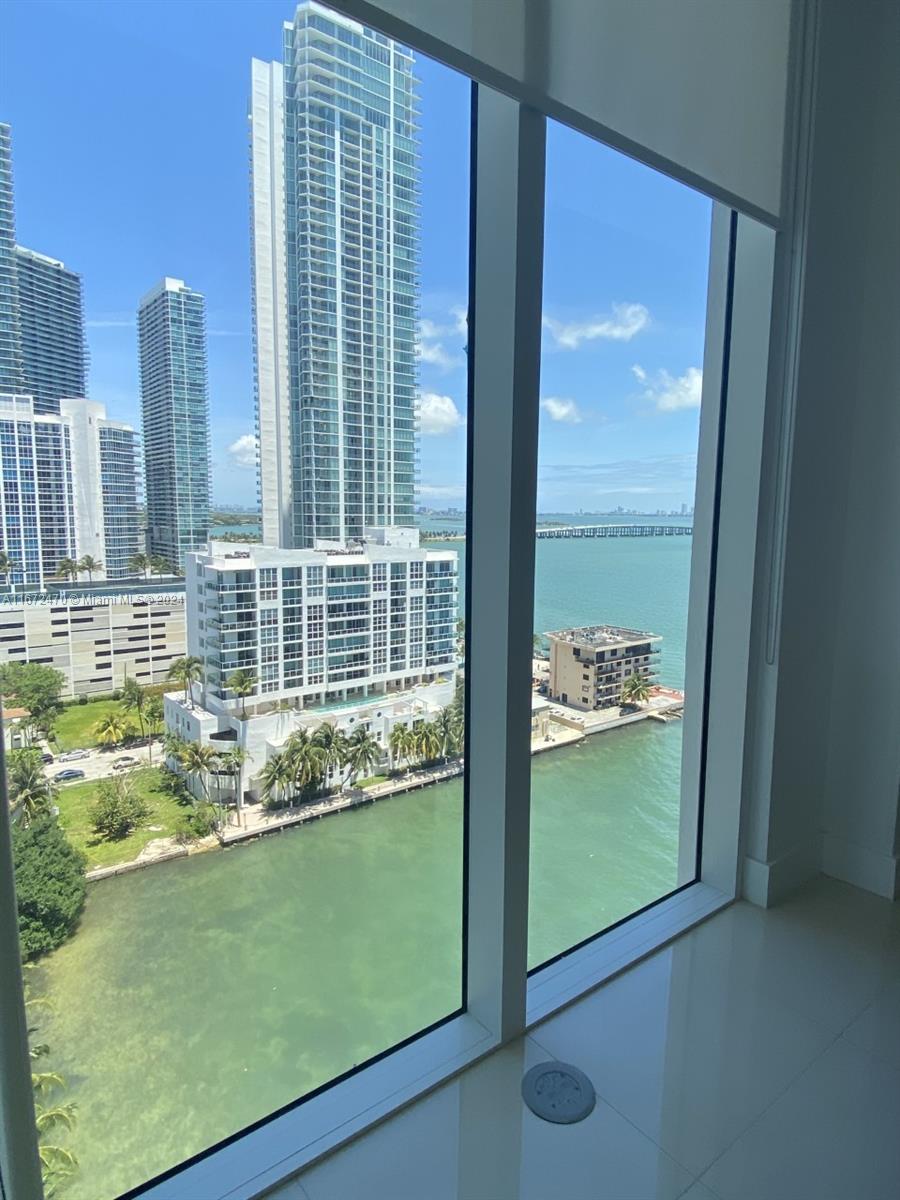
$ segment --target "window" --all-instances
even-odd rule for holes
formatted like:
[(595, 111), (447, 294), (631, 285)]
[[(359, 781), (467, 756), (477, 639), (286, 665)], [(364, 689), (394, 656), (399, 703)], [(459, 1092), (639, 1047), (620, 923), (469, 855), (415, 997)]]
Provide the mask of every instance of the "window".
[(711, 215), (708, 199), (551, 120), (547, 128), (543, 320), (534, 620), (533, 711), (529, 965), (533, 969), (649, 905), (695, 877), (697, 797), (682, 794), (683, 712), (702, 698), (683, 694)]

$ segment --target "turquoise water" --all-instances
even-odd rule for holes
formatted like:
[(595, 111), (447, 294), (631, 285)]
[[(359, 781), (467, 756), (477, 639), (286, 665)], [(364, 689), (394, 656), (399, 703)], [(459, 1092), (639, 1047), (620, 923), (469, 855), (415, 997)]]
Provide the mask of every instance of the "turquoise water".
[[(106, 1200), (220, 1139), (455, 1009), (460, 1004), (462, 784), (457, 780), (224, 852), (192, 857), (94, 885), (78, 934), (46, 962), (37, 981), (53, 999), (54, 1011), (41, 1018), (41, 1039), (52, 1044), (52, 1066), (66, 1074), (79, 1117), (71, 1142), (81, 1161), (80, 1173), (64, 1193), (68, 1200)], [(533, 758), (529, 960), (537, 964), (675, 887), (681, 725), (646, 722)], [(552, 629), (568, 623), (612, 622), (644, 628), (663, 635), (660, 678), (674, 685), (682, 683), (690, 538), (576, 542), (537, 542), (536, 629)]]

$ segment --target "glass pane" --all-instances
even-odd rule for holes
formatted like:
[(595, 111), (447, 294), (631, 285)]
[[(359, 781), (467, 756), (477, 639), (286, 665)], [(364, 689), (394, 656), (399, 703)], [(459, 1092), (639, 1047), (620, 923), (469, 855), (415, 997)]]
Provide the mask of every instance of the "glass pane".
[(696, 840), (695, 798), (681, 796), (683, 687), (711, 213), (709, 200), (558, 123), (548, 125), (534, 666), (529, 965), (534, 968), (665, 895), (687, 880), (679, 875), (679, 842)]
[[(43, 1044), (41, 1106), (76, 1106), (41, 1134), (65, 1200), (110, 1200), (455, 1013), (462, 1007), (463, 751), (459, 552), (465, 523), (470, 81), (317, 4), (232, 3), (219, 11), (211, 41), (208, 3), (154, 6), (151, 22), (136, 22), (128, 9), (73, 2), (57, 11), (50, 44), (42, 6), (12, 4), (8, 85), (17, 105), (0, 139), (0, 333), (11, 330), (0, 394), (0, 689), (4, 696), (21, 930), (36, 1047)], [(69, 152), (59, 141), (61, 111), (79, 135)], [(27, 66), (39, 44), (50, 54), (39, 79)], [(248, 92), (250, 120), (250, 235), (248, 239)]]

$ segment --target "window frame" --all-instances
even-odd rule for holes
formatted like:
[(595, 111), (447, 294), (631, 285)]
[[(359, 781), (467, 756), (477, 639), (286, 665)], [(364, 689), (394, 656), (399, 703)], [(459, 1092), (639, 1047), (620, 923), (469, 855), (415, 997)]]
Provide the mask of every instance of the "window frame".
[[(486, 75), (473, 83), (466, 619), (470, 642), (466, 712), (469, 740), (465, 777), (463, 1010), (291, 1106), (125, 1194), (160, 1200), (191, 1200), (199, 1195), (252, 1200), (436, 1086), (732, 901), (737, 894), (754, 583), (776, 231), (714, 202), (687, 649), (686, 693), (704, 699), (685, 708), (683, 796), (709, 797), (700, 814), (685, 802), (681, 821), (699, 820), (699, 859), (693, 882), (532, 974), (527, 971), (530, 750), (530, 650), (532, 634), (542, 282), (545, 123), (549, 113), (492, 89)], [(39, 1181), (12, 888), (0, 881), (0, 955), (17, 967), (0, 975), (0, 1000), (14, 1018), (0, 1035), (0, 1131), (0, 1169), (11, 1194), (40, 1195)], [(440, 60), (429, 35), (411, 38), (408, 26), (379, 13), (377, 28)], [(11, 881), (6, 805), (0, 823), (1, 873)], [(334, 8), (353, 11), (350, 0), (328, 0)]]

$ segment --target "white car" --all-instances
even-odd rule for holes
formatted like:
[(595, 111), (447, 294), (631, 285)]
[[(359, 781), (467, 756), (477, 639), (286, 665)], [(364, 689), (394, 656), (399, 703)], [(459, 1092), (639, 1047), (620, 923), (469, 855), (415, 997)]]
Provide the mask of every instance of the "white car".
[(89, 757), (90, 751), (83, 749), (73, 749), (59, 755), (59, 762), (75, 761)]

